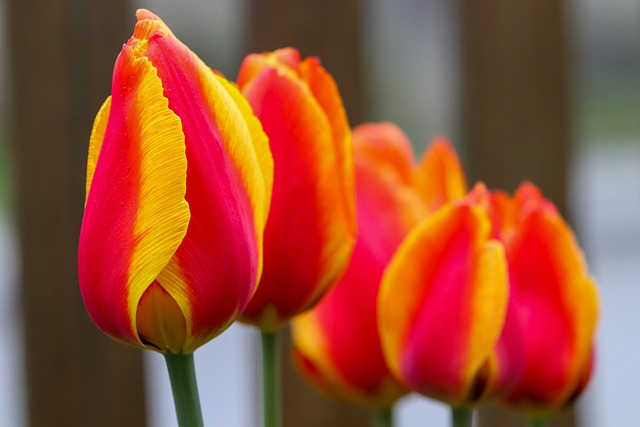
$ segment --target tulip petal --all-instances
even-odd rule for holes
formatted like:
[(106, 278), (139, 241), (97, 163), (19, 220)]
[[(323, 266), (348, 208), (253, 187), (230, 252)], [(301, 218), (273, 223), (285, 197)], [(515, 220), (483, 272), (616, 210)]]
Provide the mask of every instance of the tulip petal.
[(282, 48), (269, 53), (259, 54), (249, 54), (243, 61), (237, 81), (238, 87), (242, 88), (252, 80), (265, 69), (273, 67), (283, 72), (292, 73), (298, 75), (297, 71), (301, 60), (299, 52), (293, 48)]
[(414, 187), (404, 184), (400, 176), (391, 169), (380, 167), (376, 164), (357, 158), (357, 185), (358, 225), (360, 229), (355, 251), (359, 250), (365, 250), (366, 255), (382, 267), (386, 265), (397, 247), (412, 227), (427, 215), (426, 205)]
[(157, 281), (147, 288), (140, 300), (136, 316), (137, 329), (141, 342), (160, 351), (168, 351), (174, 353), (181, 352), (185, 345), (186, 337), (188, 336), (186, 320), (180, 307), (165, 289)]
[(349, 269), (338, 285), (312, 310), (294, 318), (292, 322), (292, 329), (294, 348), (307, 375), (321, 390), (348, 401), (370, 406), (388, 408), (406, 391), (392, 377), (383, 357), (376, 325), (376, 304), (378, 285), (382, 271), (367, 254), (367, 248), (357, 246), (363, 244), (360, 240), (356, 246), (359, 255), (357, 259), (353, 259)]
[(415, 177), (418, 190), (423, 196), (428, 203), (430, 213), (434, 211), (448, 201), (464, 197), (467, 192), (467, 185), (465, 176), (459, 159), (450, 143), (446, 138), (440, 136), (433, 139), (424, 155), (419, 167), (417, 168)]
[(307, 83), (316, 100), (324, 112), (331, 126), (334, 146), (333, 150), (336, 154), (337, 167), (336, 172), (344, 186), (340, 187), (343, 199), (342, 203), (346, 207), (346, 213), (352, 215), (346, 222), (353, 227), (350, 231), (354, 236), (356, 232), (355, 208), (354, 203), (355, 186), (354, 175), (354, 159), (352, 138), (347, 117), (335, 80), (320, 64), (320, 60), (314, 57), (310, 57), (301, 62), (299, 69), (301, 76)]
[[(185, 235), (190, 218), (189, 207), (185, 199), (186, 165), (185, 148), (180, 119), (170, 110), (155, 68), (146, 58), (135, 58), (131, 48), (125, 46), (116, 64), (108, 126), (102, 144), (98, 143), (100, 131), (95, 131), (94, 151), (100, 151), (91, 180), (79, 244), (79, 273), (82, 293), (88, 310), (95, 323), (109, 335), (140, 343), (136, 330), (136, 313), (138, 301), (172, 257)], [(112, 209), (119, 209), (120, 215), (112, 215)]]
[(483, 211), (465, 204), (455, 206), (446, 205), (412, 230), (393, 257), (383, 277), (378, 302), (380, 331), (385, 354), (391, 370), (415, 390), (454, 404), (463, 404), (473, 391), (474, 382), (481, 368), (490, 358), (503, 326), (507, 302), (508, 287), (504, 252), (501, 244), (490, 238), (490, 223)]
[(294, 353), (295, 360), (299, 368), (310, 374), (310, 376), (316, 386), (321, 390), (335, 390), (339, 395), (351, 388), (347, 382), (343, 380), (340, 373), (332, 362), (331, 357), (331, 348), (321, 326), (320, 320), (316, 314), (312, 312), (307, 312), (298, 317), (294, 321), (295, 326), (292, 330), (292, 338), (295, 342)]
[[(273, 184), (273, 170), (274, 166), (268, 139), (259, 120), (254, 114), (246, 98), (240, 93), (236, 87), (220, 76), (215, 76), (229, 94), (237, 106), (248, 128), (261, 175), (253, 175), (255, 169), (247, 169), (248, 162), (240, 156), (236, 159), (236, 165), (247, 182), (252, 183), (247, 186), (254, 188), (250, 195), (255, 207), (254, 214), (254, 219), (258, 233), (260, 256), (260, 275), (262, 268), (262, 246), (263, 232), (269, 213)], [(231, 128), (228, 133), (234, 135)], [(264, 192), (264, 198), (258, 197)]]
[(88, 197), (91, 184), (97, 163), (109, 118), (109, 114), (111, 106), (111, 96), (109, 96), (102, 105), (95, 119), (91, 134), (88, 152), (87, 170), (85, 204)]
[(146, 41), (150, 39), (155, 33), (170, 37), (177, 40), (172, 32), (169, 28), (158, 16), (146, 9), (138, 9), (136, 12), (136, 17), (138, 21), (135, 26), (133, 35), (127, 44), (136, 44), (140, 43), (139, 49), (146, 49)]
[[(340, 313), (330, 317), (327, 309), (322, 313), (309, 311), (295, 318), (292, 323), (292, 338), (295, 344), (293, 350), (294, 360), (298, 368), (309, 381), (321, 392), (348, 402), (376, 408), (390, 408), (399, 397), (406, 393), (405, 389), (391, 376), (381, 355), (377, 334), (367, 334), (363, 341), (362, 332), (368, 329), (350, 322), (359, 314), (352, 306), (352, 316), (344, 317)], [(341, 344), (345, 343), (344, 339), (336, 338), (334, 333), (339, 330), (344, 338), (351, 338), (347, 345), (337, 348)], [(342, 326), (348, 326), (346, 331), (336, 325), (335, 321), (340, 321)], [(332, 335), (330, 338), (325, 335), (327, 328)], [(353, 346), (357, 340), (357, 348)]]
[(388, 123), (367, 123), (357, 126), (353, 131), (353, 141), (356, 163), (359, 165), (363, 163), (371, 164), (380, 171), (381, 175), (386, 175), (388, 170), (397, 177), (398, 181), (404, 185), (413, 185), (413, 162), (414, 156), (411, 143), (402, 130), (395, 125)]

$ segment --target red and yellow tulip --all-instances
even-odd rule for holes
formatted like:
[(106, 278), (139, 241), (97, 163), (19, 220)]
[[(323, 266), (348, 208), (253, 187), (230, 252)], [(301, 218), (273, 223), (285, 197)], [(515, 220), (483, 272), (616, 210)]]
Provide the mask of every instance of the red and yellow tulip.
[(102, 331), (119, 341), (167, 353), (189, 353), (224, 330), (242, 311), (253, 294), (261, 273), (262, 237), (270, 201), (273, 167), (267, 139), (250, 107), (234, 86), (212, 72), (198, 57), (179, 41), (159, 18), (147, 10), (138, 10), (134, 34), (123, 47), (115, 65), (111, 94), (98, 113), (91, 135), (87, 171), (86, 200), (79, 245), (79, 274), (82, 296), (90, 316)]
[(505, 399), (508, 404), (534, 414), (543, 414), (557, 411), (575, 400), (588, 382), (592, 367), (594, 334), (598, 315), (598, 300), (595, 282), (589, 274), (581, 251), (571, 230), (554, 207), (533, 184), (523, 183), (512, 198), (500, 191), (491, 195), (491, 209), (496, 235), (505, 244), (515, 311), (519, 318), (519, 325), (524, 343), (524, 370), (515, 387)]
[(270, 215), (265, 229), (264, 248), (264, 271), (257, 291), (243, 315), (243, 320), (257, 326), (265, 332), (275, 332), (292, 317), (313, 306), (342, 275), (352, 253), (356, 232), (353, 160), (351, 137), (346, 116), (335, 82), (315, 57), (302, 60), (296, 49), (288, 48), (269, 53), (249, 55), (242, 64), (237, 83), (260, 120), (269, 139), (274, 159), (274, 184)]
[(390, 408), (394, 401), (407, 391), (391, 374), (383, 357), (377, 325), (377, 297), (382, 274), (398, 245), (414, 224), (447, 201), (463, 197), (466, 192), (466, 182), (456, 154), (448, 143), (442, 138), (435, 139), (418, 166), (414, 165), (413, 155), (410, 143), (401, 130), (391, 123), (361, 125), (353, 131), (356, 173), (356, 204), (359, 232), (354, 252), (348, 269), (336, 287), (313, 309), (292, 320), (294, 355), (301, 373), (313, 384), (328, 395), (356, 403), (383, 409)]
[(503, 395), (507, 403), (536, 416), (552, 413), (572, 402), (587, 384), (593, 361), (593, 341), (598, 309), (596, 289), (572, 232), (553, 206), (532, 183), (524, 183), (513, 198), (502, 192), (489, 193), (481, 184), (462, 202), (449, 203), (414, 229), (400, 246), (384, 276), (379, 301), (379, 323), (385, 356), (393, 372), (411, 388), (456, 406), (472, 404), (487, 397)]
[(378, 302), (378, 318), (381, 338), (386, 359), (393, 373), (411, 389), (454, 406), (466, 406), (490, 397), (506, 393), (513, 386), (521, 368), (521, 355), (516, 325), (510, 321), (514, 316), (509, 301), (509, 284), (507, 263), (502, 243), (493, 237), (491, 220), (485, 207), (480, 201), (488, 197), (485, 187), (479, 184), (467, 198), (447, 203), (412, 229), (393, 256), (383, 276)]

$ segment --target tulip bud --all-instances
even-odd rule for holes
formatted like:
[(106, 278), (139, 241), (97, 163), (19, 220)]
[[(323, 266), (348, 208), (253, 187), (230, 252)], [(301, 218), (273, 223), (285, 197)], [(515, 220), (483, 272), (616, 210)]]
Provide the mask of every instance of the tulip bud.
[(263, 230), (268, 212), (272, 182), (272, 161), (266, 137), (247, 103), (236, 89), (223, 78), (214, 74), (199, 58), (177, 39), (163, 22), (149, 11), (139, 9), (134, 34), (123, 47), (115, 65), (111, 95), (97, 114), (90, 140), (85, 207), (79, 243), (79, 280), (85, 306), (96, 325), (108, 335), (121, 342), (169, 353), (189, 353), (223, 331), (243, 310), (254, 291), (261, 272)]
[(598, 312), (598, 300), (595, 282), (589, 274), (581, 251), (571, 230), (554, 207), (532, 183), (523, 183), (512, 198), (500, 191), (492, 195), (492, 214), (496, 234), (505, 244), (510, 276), (510, 286), (524, 344), (524, 371), (513, 389), (504, 400), (510, 405), (536, 415), (542, 415), (557, 411), (574, 401), (588, 383), (593, 361), (593, 344)]
[(257, 326), (265, 332), (275, 332), (292, 317), (312, 307), (336, 282), (344, 272), (353, 248), (356, 232), (353, 161), (351, 137), (345, 112), (335, 83), (316, 58), (308, 58), (302, 61), (297, 50), (289, 48), (270, 53), (249, 55), (243, 62), (238, 79), (238, 85), (260, 120), (269, 139), (274, 158), (274, 187), (270, 213), (265, 231), (265, 252), (264, 271), (257, 292), (243, 314), (243, 320)]
[(378, 302), (378, 320), (385, 357), (393, 373), (411, 389), (427, 396), (441, 400), (455, 407), (471, 405), (485, 399), (502, 395), (512, 388), (521, 368), (518, 337), (513, 323), (505, 321), (512, 318), (509, 297), (508, 273), (503, 244), (493, 237), (490, 218), (482, 202), (486, 189), (480, 184), (466, 199), (449, 202), (412, 229), (393, 256), (383, 276)]

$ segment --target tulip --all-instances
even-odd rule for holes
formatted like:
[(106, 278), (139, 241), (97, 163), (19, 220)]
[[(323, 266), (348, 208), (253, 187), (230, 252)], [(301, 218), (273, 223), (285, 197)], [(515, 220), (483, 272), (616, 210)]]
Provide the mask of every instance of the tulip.
[(239, 315), (254, 292), (261, 270), (261, 238), (269, 206), (272, 167), (267, 140), (246, 102), (232, 85), (214, 73), (174, 36), (159, 17), (140, 9), (133, 36), (123, 47), (115, 65), (112, 93), (98, 113), (91, 136), (87, 172), (86, 201), (79, 245), (79, 275), (82, 294), (89, 314), (100, 329), (117, 340), (163, 352), (188, 353), (220, 333)]
[(274, 160), (274, 181), (272, 202), (264, 238), (264, 271), (257, 291), (242, 315), (242, 320), (261, 329), (263, 362), (264, 426), (279, 426), (279, 393), (277, 389), (277, 332), (292, 318), (315, 305), (344, 273), (354, 246), (356, 231), (353, 160), (351, 136), (345, 112), (334, 80), (315, 57), (302, 60), (296, 49), (286, 48), (269, 53), (248, 55), (244, 60), (238, 76), (238, 86), (260, 120), (268, 137)]
[(518, 189), (513, 198), (502, 192), (495, 192), (491, 198), (491, 209), (495, 230), (494, 234), (504, 242), (508, 261), (511, 289), (524, 343), (524, 370), (518, 381), (504, 400), (510, 405), (534, 416), (546, 416), (563, 408), (574, 401), (588, 383), (593, 361), (593, 343), (598, 313), (598, 298), (594, 279), (589, 276), (583, 255), (571, 230), (554, 207), (532, 183), (524, 183)]
[(195, 349), (220, 333), (239, 316), (254, 292), (261, 273), (262, 235), (268, 211), (272, 181), (272, 162), (267, 139), (246, 101), (234, 87), (223, 78), (214, 74), (199, 58), (177, 39), (163, 22), (149, 11), (139, 10), (133, 35), (123, 47), (115, 65), (111, 95), (98, 112), (91, 135), (88, 160), (85, 209), (79, 242), (78, 265), (81, 293), (90, 316), (103, 332), (121, 342), (165, 353), (168, 365), (175, 355), (191, 354)]
[(356, 204), (359, 232), (354, 252), (348, 270), (335, 288), (315, 308), (292, 321), (294, 355), (299, 369), (305, 378), (324, 393), (349, 402), (368, 406), (380, 411), (389, 410), (395, 401), (407, 391), (390, 373), (383, 356), (378, 332), (376, 303), (382, 273), (398, 245), (413, 225), (447, 200), (463, 197), (466, 192), (465, 178), (456, 155), (448, 142), (442, 138), (436, 138), (418, 166), (414, 166), (413, 153), (408, 139), (400, 129), (389, 123), (360, 125), (353, 132), (356, 175)]
[(409, 388), (427, 396), (446, 402), (454, 408), (454, 420), (458, 417), (463, 420), (458, 426), (468, 422), (466, 411), (458, 412), (457, 408), (468, 407), (485, 399), (502, 395), (512, 388), (521, 370), (519, 339), (509, 297), (509, 279), (504, 246), (492, 234), (492, 224), (487, 209), (480, 201), (487, 198), (485, 187), (479, 184), (467, 198), (447, 203), (412, 229), (393, 256), (383, 276), (378, 301), (378, 320), (384, 354), (392, 372)]
[(274, 183), (270, 214), (266, 225), (264, 241), (264, 271), (257, 291), (241, 317), (244, 321), (255, 325), (265, 332), (275, 332), (288, 322), (290, 318), (312, 307), (336, 282), (344, 272), (353, 249), (356, 231), (354, 191), (353, 157), (350, 131), (342, 103), (334, 81), (316, 58), (307, 58), (302, 62), (296, 49), (288, 48), (269, 53), (248, 55), (239, 71), (238, 86), (249, 102), (268, 136), (274, 159)]

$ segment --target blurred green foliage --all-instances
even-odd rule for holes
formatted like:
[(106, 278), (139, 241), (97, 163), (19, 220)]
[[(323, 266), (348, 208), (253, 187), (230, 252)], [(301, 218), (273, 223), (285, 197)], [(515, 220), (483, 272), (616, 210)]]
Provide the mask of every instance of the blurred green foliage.
[(633, 143), (637, 144), (640, 139), (640, 76), (634, 77), (607, 76), (605, 77), (593, 78), (581, 84), (578, 89), (575, 113), (579, 140), (589, 143)]
[(6, 215), (12, 198), (12, 193), (11, 178), (12, 174), (10, 156), (7, 138), (6, 137), (6, 130), (0, 126), (0, 215)]

